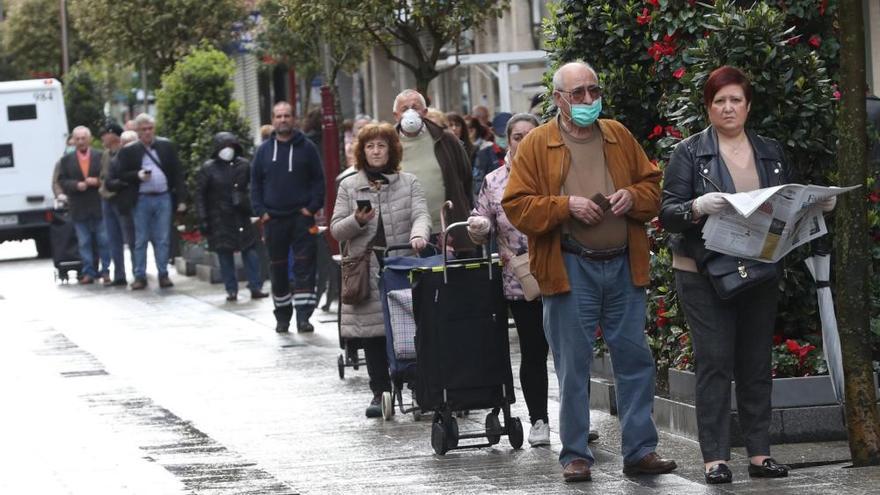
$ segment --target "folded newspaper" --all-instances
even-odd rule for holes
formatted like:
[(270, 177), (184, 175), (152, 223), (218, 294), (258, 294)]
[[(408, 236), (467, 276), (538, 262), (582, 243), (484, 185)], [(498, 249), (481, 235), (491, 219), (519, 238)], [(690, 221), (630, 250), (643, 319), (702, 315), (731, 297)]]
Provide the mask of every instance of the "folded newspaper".
[(766, 262), (776, 262), (795, 248), (826, 234), (827, 229), (821, 209), (816, 203), (820, 200), (850, 191), (861, 186), (841, 187), (828, 187), (809, 185), (787, 184), (743, 193), (723, 194), (730, 205), (717, 214), (710, 215), (702, 230), (706, 248), (729, 255)]

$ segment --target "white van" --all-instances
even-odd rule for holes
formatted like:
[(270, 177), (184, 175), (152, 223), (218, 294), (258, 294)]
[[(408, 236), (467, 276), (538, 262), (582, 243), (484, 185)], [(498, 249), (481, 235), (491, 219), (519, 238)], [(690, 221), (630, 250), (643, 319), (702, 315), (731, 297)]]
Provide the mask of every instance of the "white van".
[(51, 256), (48, 227), (52, 217), (54, 198), (51, 181), (54, 165), (65, 151), (68, 129), (61, 82), (52, 79), (0, 82), (0, 241), (31, 239), (36, 240), (39, 257)]

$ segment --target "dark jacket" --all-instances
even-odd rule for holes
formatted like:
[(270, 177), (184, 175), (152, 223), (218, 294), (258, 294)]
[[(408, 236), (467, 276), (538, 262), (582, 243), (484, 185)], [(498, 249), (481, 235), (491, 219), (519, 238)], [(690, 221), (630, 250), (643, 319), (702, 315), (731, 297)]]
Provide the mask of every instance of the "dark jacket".
[(486, 176), (503, 166), (507, 151), (493, 142), (491, 145), (479, 150), (476, 154), (476, 159), (474, 160), (473, 175), (473, 192), (478, 195), (483, 182)]
[[(240, 251), (253, 246), (257, 239), (256, 230), (250, 220), (253, 215), (249, 197), (250, 167), (249, 163), (242, 155), (242, 150), (236, 138), (231, 133), (218, 133), (214, 138), (214, 150), (210, 159), (204, 163), (196, 174), (195, 207), (197, 216), (203, 234), (207, 235), (209, 248), (214, 251)], [(236, 155), (232, 162), (227, 162), (220, 159), (217, 154), (227, 143), (236, 149)]]
[[(139, 140), (122, 147), (117, 156), (118, 163), (116, 167), (110, 166), (110, 181), (118, 180), (121, 188), (116, 191), (118, 196), (117, 204), (121, 212), (126, 213), (130, 212), (137, 202), (140, 183), (138, 173), (142, 166), (145, 148)], [(151, 147), (157, 155), (160, 162), (160, 167), (167, 179), (169, 191), (174, 205), (186, 202), (187, 194), (184, 174), (174, 144), (165, 138), (156, 137)]]
[(272, 217), (286, 217), (298, 214), (302, 208), (307, 208), (313, 214), (323, 207), (325, 187), (322, 163), (316, 146), (299, 131), (294, 130), (292, 139), (286, 142), (277, 140), (275, 133), (260, 145), (253, 159), (251, 169), (251, 198), (255, 216), (261, 216), (266, 212)]
[[(710, 126), (699, 133), (689, 137), (677, 145), (664, 172), (660, 220), (663, 228), (673, 234), (670, 238), (670, 247), (674, 253), (694, 258), (702, 271), (705, 262), (716, 253), (706, 249), (702, 237), (702, 228), (707, 217), (701, 217), (696, 223), (692, 219), (692, 202), (698, 197), (709, 192), (736, 193), (734, 185), (727, 169), (720, 158), (716, 131)], [(749, 140), (755, 155), (755, 160), (761, 188), (773, 187), (789, 182), (789, 172), (783, 149), (777, 141), (746, 131)]]
[[(99, 187), (89, 187), (84, 191), (77, 190), (77, 184), (85, 179), (80, 168), (76, 152), (74, 151), (63, 156), (60, 161), (58, 182), (69, 199), (70, 214), (73, 221), (84, 221), (90, 219), (102, 219), (102, 208)], [(90, 160), (88, 176), (100, 179), (101, 173), (101, 152), (90, 148), (89, 152)]]
[[(451, 214), (447, 216), (447, 223), (464, 221), (468, 218), (472, 205), (473, 178), (469, 158), (460, 140), (450, 132), (445, 130), (428, 119), (423, 119), (424, 124), (433, 138), (435, 155), (440, 166), (445, 188), (445, 199), (453, 202), (453, 208)], [(424, 187), (432, 187), (432, 184), (423, 184)], [(395, 127), (400, 133), (400, 124)]]

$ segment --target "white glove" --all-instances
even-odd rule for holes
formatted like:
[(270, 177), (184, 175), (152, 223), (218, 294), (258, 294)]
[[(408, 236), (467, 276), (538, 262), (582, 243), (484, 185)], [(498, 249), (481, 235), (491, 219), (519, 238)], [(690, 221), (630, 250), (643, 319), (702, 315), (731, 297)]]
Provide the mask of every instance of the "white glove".
[(469, 233), (475, 236), (482, 237), (488, 235), (491, 225), (491, 223), (489, 219), (483, 216), (470, 216), (467, 221), (467, 229)]
[(709, 192), (695, 199), (692, 205), (692, 208), (697, 217), (701, 217), (705, 215), (709, 215), (716, 214), (723, 210), (729, 204), (724, 197), (724, 193), (716, 192)]
[(139, 178), (142, 182), (146, 182), (147, 181), (151, 178), (151, 174), (147, 173), (146, 169), (140, 169), (137, 174)]
[(822, 198), (816, 202), (816, 205), (820, 207), (823, 212), (829, 212), (833, 210), (836, 206), (837, 199), (835, 195), (830, 197)]

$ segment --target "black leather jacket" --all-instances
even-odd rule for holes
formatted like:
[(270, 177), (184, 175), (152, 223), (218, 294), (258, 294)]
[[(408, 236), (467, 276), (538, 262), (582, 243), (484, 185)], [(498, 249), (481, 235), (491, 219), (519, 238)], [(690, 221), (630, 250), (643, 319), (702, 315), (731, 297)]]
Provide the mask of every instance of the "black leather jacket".
[[(706, 217), (694, 221), (692, 217), (692, 204), (695, 198), (710, 192), (736, 192), (729, 174), (719, 155), (717, 135), (713, 127), (709, 126), (704, 130), (680, 142), (674, 150), (664, 173), (660, 221), (664, 229), (670, 232), (669, 246), (673, 253), (694, 258), (701, 270), (705, 261), (715, 253), (705, 248), (701, 232)], [(772, 187), (790, 182), (788, 168), (783, 150), (777, 141), (746, 131), (753, 150), (761, 188)]]

